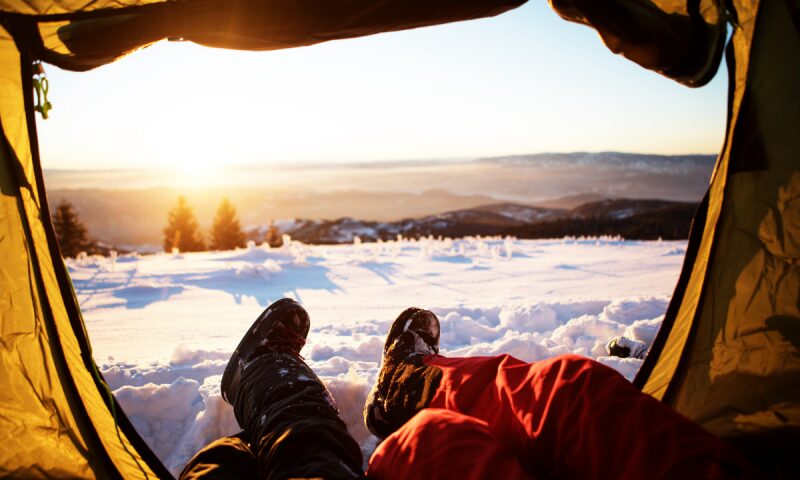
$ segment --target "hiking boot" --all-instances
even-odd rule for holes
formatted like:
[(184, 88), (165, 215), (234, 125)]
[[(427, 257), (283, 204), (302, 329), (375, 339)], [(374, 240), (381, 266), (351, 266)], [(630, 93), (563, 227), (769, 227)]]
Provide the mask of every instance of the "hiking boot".
[(232, 406), (235, 419), (244, 432), (256, 459), (257, 478), (312, 478), (363, 479), (361, 451), (358, 444), (349, 433), (333, 398), (323, 383), (299, 354), (310, 328), (309, 316), (303, 307), (291, 299), (282, 299), (269, 306), (256, 320), (244, 336), (230, 359), (222, 378), (221, 391), (223, 398)]
[(382, 364), (378, 379), (367, 398), (364, 411), (366, 427), (379, 438), (384, 438), (401, 426), (419, 410), (427, 406), (436, 390), (441, 376), (441, 370), (425, 365), (422, 359), (429, 354), (439, 354), (440, 325), (436, 315), (427, 310), (411, 307), (402, 312), (392, 324), (384, 346)]
[(221, 382), (221, 393), (224, 400), (234, 406), (243, 372), (252, 361), (260, 356), (270, 352), (282, 352), (299, 357), (299, 353), (305, 343), (310, 327), (310, 322), (308, 314), (304, 308), (292, 299), (284, 298), (275, 302), (265, 309), (248, 330), (232, 355), (224, 372)]
[(420, 354), (439, 354), (440, 326), (437, 316), (430, 311), (415, 307), (411, 307), (403, 311), (392, 324), (384, 346), (384, 364), (389, 359), (393, 361), (401, 361), (411, 355)]

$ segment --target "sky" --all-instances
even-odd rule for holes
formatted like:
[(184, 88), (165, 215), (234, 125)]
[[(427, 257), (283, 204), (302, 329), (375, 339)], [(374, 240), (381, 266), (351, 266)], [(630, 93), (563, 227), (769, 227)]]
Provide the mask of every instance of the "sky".
[(533, 1), (498, 17), (270, 52), (248, 52), (213, 49), (182, 42), (161, 42), (112, 64), (84, 73), (65, 72), (49, 65), (51, 119), (38, 121), (43, 166), (52, 169), (127, 169), (171, 166), (189, 173), (210, 170), (223, 165), (319, 163), (325, 164), (422, 159), (466, 159), (513, 154), (609, 150), (658, 154), (717, 153), (724, 136), (726, 80), (723, 67), (709, 86), (691, 90), (609, 52), (592, 29), (560, 20), (544, 1)]

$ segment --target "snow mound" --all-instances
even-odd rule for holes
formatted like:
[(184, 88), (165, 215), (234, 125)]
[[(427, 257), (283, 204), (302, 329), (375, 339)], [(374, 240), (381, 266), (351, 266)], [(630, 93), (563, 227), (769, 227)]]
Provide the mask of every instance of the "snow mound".
[(554, 329), (558, 326), (558, 315), (554, 308), (546, 304), (539, 303), (534, 305), (522, 306), (512, 309), (505, 309), (499, 314), (500, 326), (511, 330), (532, 331), (542, 332)]
[(635, 321), (625, 329), (624, 336), (636, 340), (643, 342), (648, 345), (650, 345), (654, 339), (660, 327), (664, 317), (664, 315), (648, 320), (639, 320)]
[(639, 319), (651, 319), (663, 315), (668, 304), (668, 298), (652, 298), (629, 300), (617, 300), (612, 302), (602, 311), (602, 317), (608, 320), (626, 324), (630, 324)]

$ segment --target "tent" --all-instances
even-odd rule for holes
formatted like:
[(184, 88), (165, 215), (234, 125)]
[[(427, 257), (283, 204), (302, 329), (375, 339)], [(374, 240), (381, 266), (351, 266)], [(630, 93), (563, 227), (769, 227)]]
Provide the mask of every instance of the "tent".
[[(727, 134), (707, 195), (695, 219), (684, 267), (660, 332), (635, 382), (643, 389), (721, 437), (734, 441), (770, 465), (793, 461), (800, 437), (800, 93), (800, 0), (684, 0), (550, 0), (562, 17), (595, 27), (609, 47), (636, 62), (690, 86), (701, 86), (714, 75), (726, 40), (726, 23), (734, 26), (727, 53), (731, 78)], [(161, 39), (181, 39), (216, 47), (269, 50), (494, 15), (520, 5), (526, 0), (92, 0), (0, 0), (0, 349), (0, 475), (22, 477), (171, 478), (125, 417), (96, 367), (79, 307), (52, 228), (40, 163), (34, 115), (35, 60), (74, 70), (93, 69)]]
[(725, 23), (733, 27), (726, 50), (729, 78), (727, 133), (706, 195), (694, 219), (683, 268), (659, 333), (633, 383), (715, 434), (737, 445), (767, 469), (794, 475), (800, 470), (800, 302), (800, 68), (800, 1), (794, 0), (656, 0), (592, 2), (588, 0), (551, 0), (551, 4), (563, 18), (594, 27), (611, 50), (690, 87), (707, 83), (718, 66), (727, 34)]

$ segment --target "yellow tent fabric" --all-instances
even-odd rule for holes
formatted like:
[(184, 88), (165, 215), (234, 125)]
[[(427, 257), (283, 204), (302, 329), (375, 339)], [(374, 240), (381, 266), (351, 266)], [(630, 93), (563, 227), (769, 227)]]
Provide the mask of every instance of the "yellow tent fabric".
[(112, 477), (124, 472), (136, 472), (140, 476), (155, 476), (114, 420), (113, 412), (117, 407), (105, 389), (99, 387), (77, 307), (66, 277), (66, 273), (51, 231), (47, 231), (49, 215), (45, 200), (40, 168), (32, 160), (36, 146), (31, 140), (30, 95), (22, 96), (23, 89), (30, 89), (30, 65), (30, 61), (16, 50), (6, 31), (0, 32), (0, 60), (3, 66), (0, 83), (2, 141), (0, 174), (2, 189), (0, 202), (3, 221), (0, 227), (0, 242), (3, 259), (0, 280), (0, 310), (2, 314), (0, 359), (3, 373), (0, 395), (0, 441), (4, 446), (0, 455), (0, 474), (24, 478), (47, 476)]
[[(611, 50), (688, 86), (702, 86), (715, 74), (726, 39), (726, 25), (734, 26), (727, 48), (730, 82), (728, 131), (707, 195), (694, 222), (684, 267), (662, 327), (635, 383), (714, 433), (739, 444), (764, 465), (791, 472), (798, 462), (792, 456), (800, 446), (800, 181), (800, 0), (549, 0), (563, 18), (594, 27)], [(524, 0), (65, 0), (0, 0), (0, 309), (0, 475), (22, 477), (149, 478), (170, 476), (124, 417), (96, 369), (75, 297), (52, 230), (39, 160), (32, 101), (32, 62), (39, 59), (74, 71), (94, 68), (161, 39), (177, 38), (217, 47), (263, 50), (295, 47), (331, 40), (494, 15), (523, 4)]]

